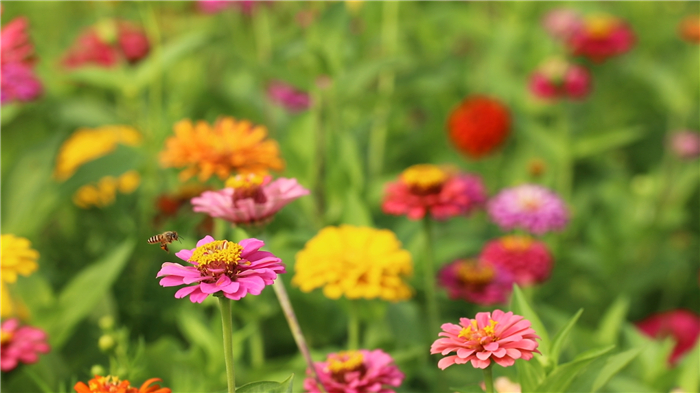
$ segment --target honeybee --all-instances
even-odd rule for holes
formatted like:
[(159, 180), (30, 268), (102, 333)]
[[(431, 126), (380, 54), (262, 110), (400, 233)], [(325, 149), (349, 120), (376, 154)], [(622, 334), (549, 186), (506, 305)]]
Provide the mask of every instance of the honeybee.
[(180, 241), (181, 237), (174, 231), (166, 231), (166, 232), (151, 237), (146, 241), (150, 244), (160, 243), (160, 247), (164, 250), (169, 253), (169, 250), (167, 245), (171, 243), (175, 240)]

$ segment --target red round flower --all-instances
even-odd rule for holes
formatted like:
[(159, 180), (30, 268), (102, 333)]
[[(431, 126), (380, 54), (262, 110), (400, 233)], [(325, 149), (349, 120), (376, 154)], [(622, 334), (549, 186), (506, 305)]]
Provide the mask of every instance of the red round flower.
[(700, 43), (700, 15), (691, 15), (686, 17), (680, 22), (679, 27), (679, 33), (682, 38), (687, 41), (696, 44)]
[(552, 267), (553, 261), (552, 257), (544, 243), (537, 241), (527, 236), (506, 236), (501, 238), (488, 242), (483, 249), (479, 258), (484, 264), (498, 267), (507, 271), (512, 274), (515, 282), (522, 285), (526, 285), (543, 282), (549, 277)]
[(482, 96), (474, 96), (466, 99), (455, 108), (450, 115), (447, 126), (451, 140), (460, 151), (473, 158), (479, 158), (488, 154), (503, 144), (510, 131), (511, 118), (507, 108), (497, 100)]
[(671, 336), (675, 340), (676, 344), (669, 358), (669, 363), (674, 366), (681, 358), (684, 354), (692, 349), (700, 336), (700, 316), (687, 310), (680, 309), (652, 315), (641, 321), (636, 323), (637, 328), (646, 335), (655, 338), (661, 338)]

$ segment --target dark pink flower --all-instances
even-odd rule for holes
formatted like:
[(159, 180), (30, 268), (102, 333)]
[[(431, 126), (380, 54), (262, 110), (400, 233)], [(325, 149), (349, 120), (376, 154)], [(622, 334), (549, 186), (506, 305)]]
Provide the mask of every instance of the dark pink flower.
[(565, 97), (572, 99), (580, 99), (584, 98), (589, 94), (591, 86), (591, 78), (589, 72), (582, 66), (569, 63), (561, 59), (553, 59), (545, 63), (534, 72), (530, 80), (530, 90), (536, 97), (544, 99), (553, 99)]
[(119, 46), (124, 57), (129, 63), (135, 63), (147, 56), (150, 50), (150, 45), (147, 37), (144, 31), (140, 28), (130, 23), (122, 21), (117, 22), (118, 32), (118, 40)]
[(243, 14), (252, 15), (256, 7), (261, 4), (271, 3), (271, 1), (265, 1), (241, 0), (238, 1), (234, 0), (197, 0), (197, 7), (200, 12), (210, 14), (218, 13), (230, 8), (238, 8)]
[(443, 337), (438, 339), (431, 345), (431, 354), (441, 354), (445, 356), (455, 351), (456, 355), (446, 356), (438, 362), (438, 367), (443, 370), (454, 364), (463, 364), (470, 362), (474, 368), (486, 369), (492, 362), (504, 367), (512, 366), (516, 359), (530, 360), (534, 353), (541, 353), (537, 350), (538, 344), (535, 340), (539, 338), (534, 330), (530, 327), (531, 323), (523, 317), (509, 312), (505, 313), (500, 310), (496, 310), (492, 313), (486, 312), (477, 313), (476, 319), (460, 318), (460, 325), (448, 323), (442, 325), (442, 332), (438, 335)]
[(610, 57), (622, 54), (631, 49), (636, 40), (634, 33), (628, 25), (623, 21), (616, 17), (608, 15), (593, 15), (585, 17), (583, 24), (573, 32), (567, 41), (567, 45), (573, 54), (586, 57), (595, 62), (601, 62)]
[(461, 299), (473, 303), (485, 306), (495, 304), (506, 303), (511, 292), (513, 283), (513, 276), (504, 269), (496, 266), (488, 265), (472, 259), (461, 259), (444, 266), (438, 273), (438, 283), (447, 290), (450, 299)]
[[(357, 351), (346, 351), (329, 354), (325, 362), (316, 362), (315, 367), (327, 393), (394, 393), (393, 387), (400, 386), (405, 376), (395, 365), (391, 356), (379, 349), (373, 351), (361, 349)], [(307, 369), (307, 377), (304, 381), (304, 389), (310, 393), (322, 393), (313, 377), (311, 371)]]
[(273, 102), (284, 107), (291, 112), (298, 112), (306, 110), (311, 106), (311, 100), (309, 94), (305, 92), (298, 90), (291, 85), (280, 81), (274, 81), (267, 87), (267, 97)]
[(670, 336), (675, 340), (676, 344), (669, 358), (669, 363), (674, 367), (684, 355), (692, 349), (697, 341), (700, 334), (700, 316), (688, 310), (679, 309), (652, 315), (643, 320), (636, 323), (637, 328), (646, 335), (653, 338), (664, 338)]
[(515, 282), (521, 285), (529, 285), (544, 282), (549, 276), (552, 268), (553, 262), (552, 256), (549, 252), (545, 243), (535, 240), (528, 236), (515, 236), (507, 236), (488, 242), (483, 249), (479, 258), (484, 264), (500, 267), (512, 274)]
[(32, 70), (31, 66), (18, 62), (13, 63), (7, 63), (0, 66), (1, 81), (0, 94), (0, 101), (3, 105), (13, 101), (31, 101), (40, 96), (43, 90), (43, 86)]
[(466, 215), (483, 206), (486, 200), (486, 191), (481, 179), (475, 175), (460, 173), (451, 168), (444, 168), (429, 164), (420, 164), (409, 167), (401, 174), (398, 181), (389, 183), (386, 187), (382, 208), (385, 213), (396, 215), (405, 215), (410, 219), (415, 220), (422, 219), (426, 214), (430, 214), (434, 219), (443, 220), (460, 215)]
[(285, 268), (280, 259), (269, 252), (258, 250), (265, 245), (261, 240), (252, 238), (243, 240), (238, 243), (230, 242), (226, 240), (214, 240), (210, 235), (198, 241), (196, 249), (182, 250), (175, 255), (193, 266), (186, 266), (169, 262), (164, 263), (156, 277), (163, 277), (160, 281), (160, 285), (166, 287), (184, 285), (189, 285), (177, 291), (174, 297), (181, 298), (188, 296), (193, 303), (200, 303), (207, 297), (212, 294), (225, 297), (233, 300), (239, 300), (248, 294), (259, 295), (266, 285), (272, 285), (278, 274), (285, 273)]
[(79, 35), (76, 41), (67, 52), (62, 61), (64, 66), (68, 68), (76, 68), (88, 65), (94, 65), (107, 68), (115, 65), (122, 60), (133, 64), (144, 58), (150, 52), (150, 45), (144, 31), (139, 27), (129, 22), (123, 21), (108, 20), (86, 29)]
[(568, 39), (583, 23), (581, 15), (576, 11), (572, 9), (562, 8), (557, 8), (549, 11), (544, 17), (541, 23), (545, 29), (553, 38), (564, 41)]
[(0, 371), (6, 372), (15, 369), (19, 363), (31, 364), (38, 362), (38, 353), (47, 353), (51, 350), (47, 340), (47, 334), (40, 329), (29, 326), (20, 326), (19, 319), (13, 318), (3, 322), (0, 329), (1, 340), (0, 359)]
[(28, 20), (24, 17), (18, 17), (6, 24), (2, 29), (0, 33), (1, 41), (0, 39), (1, 64), (14, 63), (18, 63), (31, 64), (34, 56), (34, 48), (30, 40), (27, 32), (28, 28)]
[(672, 134), (670, 140), (670, 147), (674, 154), (680, 158), (685, 159), (693, 159), (700, 156), (700, 133), (695, 131), (685, 130), (683, 131), (679, 131)]

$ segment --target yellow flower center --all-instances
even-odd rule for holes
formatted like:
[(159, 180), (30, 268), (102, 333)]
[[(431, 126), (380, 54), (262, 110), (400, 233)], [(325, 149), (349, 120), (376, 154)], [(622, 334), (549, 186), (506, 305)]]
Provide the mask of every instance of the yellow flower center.
[(225, 186), (234, 189), (233, 201), (235, 205), (238, 200), (252, 198), (257, 203), (261, 204), (266, 202), (267, 198), (261, 187), (265, 181), (265, 177), (254, 173), (243, 175), (238, 175), (230, 178), (226, 181)]
[(468, 341), (475, 341), (480, 344), (484, 342), (484, 338), (490, 338), (489, 342), (495, 341), (498, 339), (495, 335), (495, 325), (499, 322), (489, 319), (489, 325), (479, 329), (478, 325), (476, 320), (471, 320), (471, 325), (463, 328), (458, 335), (459, 338), (463, 338)]
[(491, 266), (479, 265), (474, 261), (465, 261), (459, 265), (456, 272), (459, 278), (465, 283), (473, 285), (485, 285), (491, 282), (495, 275), (495, 271)]
[(438, 191), (441, 186), (448, 180), (449, 174), (444, 170), (438, 166), (430, 164), (418, 164), (405, 169), (400, 176), (400, 179), (414, 191), (423, 192), (431, 192)]
[(0, 334), (0, 344), (4, 345), (5, 344), (11, 341), (13, 336), (13, 333), (8, 331), (1, 331)]
[(607, 38), (617, 25), (617, 18), (607, 15), (594, 15), (587, 18), (585, 22), (585, 27), (587, 32), (594, 38)]
[(340, 374), (356, 370), (362, 367), (364, 359), (362, 353), (358, 351), (342, 351), (335, 354), (330, 354), (328, 357), (328, 368), (332, 374)]
[(198, 247), (193, 253), (189, 261), (197, 263), (197, 268), (204, 273), (211, 274), (213, 270), (220, 270), (219, 273), (232, 274), (239, 261), (243, 247), (236, 243), (225, 240), (218, 240)]
[(533, 241), (530, 237), (524, 236), (519, 236), (514, 235), (510, 236), (506, 236), (501, 239), (501, 243), (504, 248), (510, 251), (524, 251), (530, 248)]
[(111, 388), (128, 388), (129, 386), (128, 381), (121, 381), (118, 377), (109, 375), (105, 377), (99, 376), (89, 381), (88, 385), (91, 391), (100, 392), (107, 392), (118, 391)]

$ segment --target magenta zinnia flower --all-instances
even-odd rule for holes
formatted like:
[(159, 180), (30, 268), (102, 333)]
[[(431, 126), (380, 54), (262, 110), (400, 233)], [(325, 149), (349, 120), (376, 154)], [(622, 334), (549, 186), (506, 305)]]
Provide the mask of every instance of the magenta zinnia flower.
[(263, 241), (254, 238), (246, 239), (236, 243), (225, 240), (214, 240), (210, 235), (198, 241), (196, 249), (182, 250), (175, 255), (193, 266), (188, 266), (166, 262), (156, 276), (161, 278), (160, 285), (165, 287), (194, 284), (180, 289), (175, 294), (175, 298), (182, 298), (189, 295), (192, 302), (200, 303), (211, 294), (228, 298), (234, 300), (239, 300), (248, 294), (259, 295), (266, 285), (271, 285), (280, 273), (285, 273), (285, 268), (280, 259), (269, 252), (258, 250), (265, 245)]
[(506, 303), (511, 292), (513, 281), (512, 275), (504, 269), (474, 260), (466, 259), (461, 259), (444, 266), (438, 273), (438, 283), (447, 290), (450, 299), (460, 299), (480, 305), (489, 305), (501, 303)]
[(21, 326), (18, 319), (14, 318), (2, 322), (0, 329), (1, 340), (0, 357), (0, 370), (4, 372), (10, 371), (17, 367), (18, 363), (32, 364), (38, 362), (38, 353), (47, 353), (51, 350), (47, 340), (47, 336), (45, 332), (38, 328), (27, 326)]
[(303, 111), (309, 108), (311, 104), (311, 100), (308, 93), (301, 91), (290, 85), (284, 82), (278, 81), (274, 81), (267, 87), (267, 95), (269, 99), (275, 103), (284, 107), (291, 112), (298, 112)]
[(218, 13), (230, 8), (238, 8), (244, 15), (252, 15), (256, 6), (260, 3), (267, 3), (267, 1), (241, 0), (197, 0), (197, 6), (200, 12), (211, 14)]
[(499, 267), (507, 271), (512, 274), (515, 282), (521, 285), (527, 285), (544, 282), (549, 277), (552, 267), (553, 261), (545, 243), (537, 241), (528, 236), (506, 236), (499, 239), (493, 240), (487, 243), (483, 249), (479, 258), (485, 264)]
[(309, 190), (299, 185), (296, 179), (281, 178), (271, 181), (269, 176), (263, 177), (253, 174), (235, 176), (226, 182), (226, 188), (218, 191), (206, 191), (199, 196), (191, 200), (195, 212), (201, 212), (206, 213), (215, 218), (221, 218), (234, 224), (245, 225), (256, 225), (268, 223), (277, 212), (289, 203), (302, 196), (309, 194)]
[(576, 64), (571, 64), (564, 60), (555, 58), (546, 62), (535, 71), (531, 77), (530, 82), (530, 90), (536, 97), (544, 99), (553, 99), (565, 97), (571, 99), (580, 99), (584, 98), (589, 94), (591, 86), (591, 80), (590, 75), (584, 67)]
[(549, 11), (542, 19), (542, 24), (545, 29), (553, 38), (564, 41), (570, 37), (583, 23), (581, 15), (576, 10), (565, 8), (557, 8)]
[(475, 175), (458, 173), (455, 169), (428, 164), (418, 164), (410, 167), (402, 172), (398, 181), (389, 183), (386, 187), (382, 208), (385, 213), (396, 215), (405, 215), (410, 219), (415, 220), (422, 219), (426, 214), (430, 214), (434, 219), (443, 220), (460, 215), (466, 215), (483, 206), (486, 199), (486, 191), (481, 179)]
[(692, 159), (700, 156), (700, 134), (697, 132), (687, 130), (685, 131), (679, 131), (672, 134), (670, 138), (670, 147), (674, 154), (680, 158), (685, 159)]
[[(379, 349), (371, 351), (362, 349), (357, 351), (345, 351), (329, 354), (326, 362), (317, 362), (315, 367), (327, 393), (395, 393), (391, 387), (400, 387), (405, 375), (395, 366), (391, 356)], [(316, 382), (311, 376), (310, 370), (307, 370), (307, 377), (304, 382), (304, 389), (310, 393), (317, 393), (321, 392)]]
[(541, 186), (530, 184), (523, 185), (503, 190), (488, 202), (488, 212), (492, 220), (504, 230), (509, 230), (515, 228), (522, 228), (536, 234), (543, 234), (550, 231), (563, 229), (568, 221), (568, 211), (562, 200), (553, 192)]
[(438, 335), (443, 337), (436, 340), (431, 347), (431, 354), (439, 354), (446, 355), (455, 351), (456, 355), (445, 357), (438, 362), (438, 367), (443, 370), (454, 364), (463, 364), (470, 362), (474, 368), (484, 369), (490, 365), (492, 360), (497, 364), (504, 367), (512, 366), (516, 359), (530, 360), (533, 356), (533, 352), (540, 353), (537, 349), (538, 343), (534, 340), (539, 338), (530, 327), (530, 322), (523, 317), (509, 312), (505, 313), (500, 310), (496, 310), (492, 313), (486, 312), (477, 313), (476, 319), (460, 318), (460, 325), (448, 323), (442, 325), (442, 332)]
[(670, 365), (676, 365), (681, 358), (694, 347), (700, 335), (700, 316), (687, 310), (679, 309), (656, 314), (636, 323), (637, 328), (649, 337), (658, 338), (663, 338), (669, 336), (673, 338), (676, 344), (669, 358)]
[(631, 49), (634, 44), (636, 39), (634, 34), (630, 27), (622, 20), (613, 16), (601, 14), (588, 16), (584, 19), (582, 24), (571, 34), (567, 41), (567, 45), (573, 54), (586, 57), (595, 62), (601, 62), (610, 57), (622, 54)]
[(1, 76), (0, 87), (0, 103), (5, 104), (14, 101), (31, 101), (41, 95), (43, 88), (41, 83), (34, 73), (31, 66), (26, 64), (17, 62), (13, 63), (2, 64), (0, 71)]

